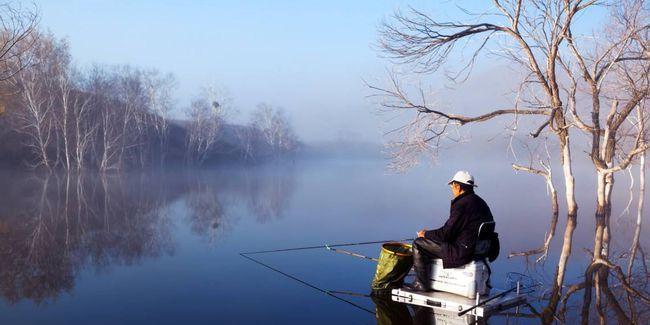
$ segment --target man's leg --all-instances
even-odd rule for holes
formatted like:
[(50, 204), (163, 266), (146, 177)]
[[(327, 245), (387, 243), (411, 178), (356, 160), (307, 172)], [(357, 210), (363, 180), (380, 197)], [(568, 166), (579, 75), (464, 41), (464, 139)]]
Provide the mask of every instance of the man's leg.
[(414, 262), (414, 267), (416, 274), (416, 278), (411, 288), (421, 291), (430, 291), (430, 264), (432, 259), (442, 257), (442, 250), (440, 244), (434, 241), (421, 237), (414, 239), (412, 247)]

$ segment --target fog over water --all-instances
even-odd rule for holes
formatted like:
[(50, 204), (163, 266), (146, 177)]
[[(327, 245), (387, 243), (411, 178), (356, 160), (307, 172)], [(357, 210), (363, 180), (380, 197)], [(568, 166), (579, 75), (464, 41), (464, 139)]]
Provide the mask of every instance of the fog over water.
[[(0, 198), (0, 320), (3, 324), (136, 323), (288, 323), (374, 323), (374, 316), (240, 257), (238, 252), (291, 247), (412, 237), (419, 228), (440, 226), (447, 217), (450, 195), (446, 181), (460, 164), (477, 175), (478, 192), (491, 206), (502, 241), (501, 257), (493, 264), (493, 285), (503, 287), (506, 272), (526, 272), (526, 265), (521, 258), (506, 259), (507, 252), (538, 247), (548, 226), (549, 207), (542, 181), (529, 175), (515, 175), (506, 164), (495, 161), (442, 161), (437, 167), (421, 166), (405, 174), (388, 174), (383, 159), (322, 159), (278, 162), (257, 166), (197, 170), (157, 171), (101, 176), (92, 174), (76, 176), (3, 171)], [(375, 268), (374, 263), (320, 249), (258, 256), (261, 261), (321, 288), (366, 293)], [(581, 249), (592, 247), (593, 217), (593, 193), (582, 191), (577, 194), (581, 208), (568, 281), (576, 282), (589, 258)], [(553, 274), (559, 242), (556, 238), (546, 268), (540, 266), (529, 274), (548, 284)], [(625, 238), (629, 232), (630, 215), (613, 221), (616, 238)], [(379, 246), (369, 245), (354, 250), (370, 256), (378, 256)], [(372, 311), (375, 307), (371, 299), (352, 297), (352, 301)], [(624, 193), (617, 193), (618, 203), (625, 200)], [(614, 253), (627, 247), (613, 247)]]

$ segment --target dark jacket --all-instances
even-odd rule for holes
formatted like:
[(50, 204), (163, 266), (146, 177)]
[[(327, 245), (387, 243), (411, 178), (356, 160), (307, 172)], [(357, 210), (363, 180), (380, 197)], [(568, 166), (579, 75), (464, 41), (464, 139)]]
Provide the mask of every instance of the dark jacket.
[(425, 232), (425, 238), (441, 243), (443, 255), (443, 268), (452, 268), (459, 267), (468, 263), (472, 260), (473, 255), (478, 233), (478, 228), (482, 222), (493, 221), (493, 216), (488, 206), (485, 201), (473, 192), (466, 192), (453, 199), (451, 203), (450, 214), (449, 218), (443, 227)]

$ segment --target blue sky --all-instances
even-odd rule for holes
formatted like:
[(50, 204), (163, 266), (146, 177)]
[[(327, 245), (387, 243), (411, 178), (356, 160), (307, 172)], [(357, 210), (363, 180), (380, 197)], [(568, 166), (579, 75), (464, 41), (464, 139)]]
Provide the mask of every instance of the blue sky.
[[(239, 112), (234, 119), (242, 121), (248, 119), (248, 114), (260, 101), (283, 107), (291, 117), (299, 134), (306, 140), (324, 140), (344, 136), (377, 142), (381, 140), (381, 119), (374, 112), (374, 105), (365, 98), (369, 93), (362, 81), (385, 77), (388, 64), (372, 47), (377, 38), (377, 25), (397, 8), (414, 7), (435, 13), (437, 17), (454, 18), (456, 1), (355, 1), (170, 1), (43, 0), (35, 2), (40, 10), (42, 28), (51, 30), (55, 35), (69, 39), (74, 60), (82, 66), (94, 63), (135, 65), (173, 73), (179, 82), (176, 92), (177, 106), (183, 108), (202, 86), (211, 83), (227, 90)], [(462, 1), (462, 5), (476, 11), (475, 1)]]
[(181, 107), (207, 83), (213, 83), (227, 90), (239, 112), (235, 118), (246, 120), (251, 109), (260, 102), (285, 107), (301, 135), (308, 140), (328, 139), (356, 129), (363, 131), (356, 132), (371, 141), (379, 135), (376, 119), (365, 96), (362, 78), (383, 70), (383, 64), (369, 45), (376, 39), (376, 26), (383, 16), (391, 13), (397, 4), (386, 1), (324, 1), (320, 2), (260, 1), (40, 1), (41, 25), (60, 37), (68, 37), (74, 59), (82, 66), (94, 63), (125, 64), (156, 68), (165, 72), (171, 72), (178, 78), (177, 104)]

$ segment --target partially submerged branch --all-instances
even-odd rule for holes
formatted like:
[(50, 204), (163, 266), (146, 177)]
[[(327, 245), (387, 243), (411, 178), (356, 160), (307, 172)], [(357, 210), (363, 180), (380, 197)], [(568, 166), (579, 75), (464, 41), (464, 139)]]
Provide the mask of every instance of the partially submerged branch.
[(559, 212), (558, 198), (557, 191), (554, 185), (552, 177), (552, 171), (549, 164), (548, 166), (542, 162), (542, 166), (545, 170), (536, 169), (531, 167), (527, 167), (515, 164), (512, 165), (513, 169), (520, 171), (523, 171), (541, 176), (544, 178), (547, 187), (550, 192), (551, 209), (552, 213), (549, 230), (545, 237), (543, 245), (538, 248), (521, 252), (511, 252), (508, 256), (508, 258), (519, 256), (527, 256), (539, 254), (543, 254), (535, 261), (538, 263), (547, 257), (549, 248), (552, 240), (555, 234), (558, 220)]

